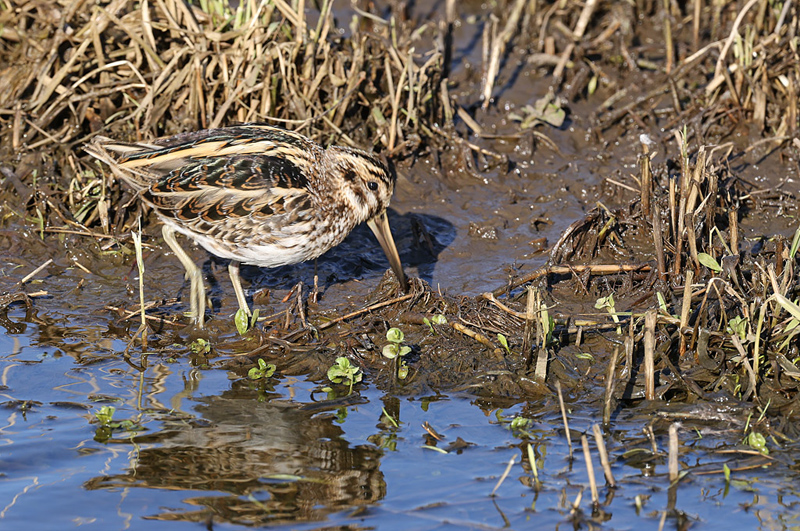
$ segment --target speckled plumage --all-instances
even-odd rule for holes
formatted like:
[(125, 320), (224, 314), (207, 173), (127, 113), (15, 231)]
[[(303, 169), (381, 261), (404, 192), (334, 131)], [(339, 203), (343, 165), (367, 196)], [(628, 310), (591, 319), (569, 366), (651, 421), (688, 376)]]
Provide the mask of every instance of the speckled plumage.
[(300, 134), (261, 124), (246, 124), (225, 128), (199, 131), (158, 139), (150, 143), (123, 143), (99, 136), (85, 146), (87, 152), (109, 165), (114, 173), (138, 192), (142, 200), (153, 209), (164, 224), (165, 239), (185, 266), (192, 281), (192, 312), (202, 327), (205, 293), (199, 271), (174, 239), (174, 232), (182, 233), (215, 255), (232, 260), (230, 272), (240, 306), (249, 312), (238, 277), (239, 263), (268, 267), (292, 264), (316, 258), (339, 243), (359, 224), (366, 221), (383, 247), (395, 273), (405, 289), (406, 283), (385, 214), (394, 189), (395, 177), (377, 156), (360, 150), (333, 146), (326, 149)]

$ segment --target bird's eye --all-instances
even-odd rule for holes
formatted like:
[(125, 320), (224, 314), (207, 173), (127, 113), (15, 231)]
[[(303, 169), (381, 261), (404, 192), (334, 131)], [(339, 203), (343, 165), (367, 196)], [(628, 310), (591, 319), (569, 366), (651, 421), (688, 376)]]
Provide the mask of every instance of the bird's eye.
[(378, 189), (378, 183), (374, 181), (370, 181), (369, 183), (368, 181), (368, 188), (373, 191), (377, 191)]

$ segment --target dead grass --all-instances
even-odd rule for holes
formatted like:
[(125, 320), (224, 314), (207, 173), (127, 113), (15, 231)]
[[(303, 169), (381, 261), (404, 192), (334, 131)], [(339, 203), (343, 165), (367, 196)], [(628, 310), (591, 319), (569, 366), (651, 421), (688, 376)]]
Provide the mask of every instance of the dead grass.
[[(481, 118), (500, 111), (491, 104), (502, 93), (512, 53), (521, 52), (526, 63), (550, 78), (561, 107), (603, 89), (614, 95), (599, 105), (595, 118), (599, 131), (675, 130), (677, 172), (651, 167), (647, 142), (642, 148), (637, 200), (623, 210), (596, 209), (565, 232), (552, 253), (550, 265), (476, 300), (440, 297), (425, 287), (400, 307), (413, 323), (439, 312), (451, 323), (416, 339), (430, 348), (432, 361), (447, 365), (456, 345), (482, 346), (473, 357), (460, 357), (459, 369), (494, 371), (496, 395), (534, 392), (553, 375), (543, 362), (590, 331), (621, 331), (627, 374), (648, 356), (647, 394), (659, 397), (712, 393), (720, 389), (769, 407), (792, 407), (798, 391), (798, 307), (797, 238), (791, 242), (776, 237), (760, 247), (744, 248), (738, 226), (743, 210), (757, 208), (769, 193), (737, 179), (728, 166), (733, 145), (711, 148), (743, 125), (762, 133), (771, 150), (783, 145), (797, 132), (800, 68), (796, 42), (800, 25), (796, 3), (753, 0), (746, 2), (584, 2), (502, 1), (484, 16), (481, 89), (453, 97), (450, 76), (456, 5), (448, 0), (443, 19), (410, 20), (402, 10), (370, 11), (354, 7), (333, 13), (331, 1), (323, 1), (318, 12), (303, 0), (243, 1), (235, 12), (221, 1), (113, 0), (107, 3), (0, 0), (0, 169), (6, 197), (15, 199), (12, 214), (36, 224), (40, 232), (72, 230), (91, 235), (118, 234), (135, 218), (120, 187), (86, 163), (77, 147), (97, 132), (123, 139), (140, 139), (238, 122), (269, 121), (304, 133), (326, 144), (333, 141), (382, 151), (397, 159), (454, 148), (473, 173), (481, 159), (503, 160), (492, 149)], [(605, 297), (612, 287), (619, 293), (617, 306), (608, 300), (595, 325), (567, 316), (544, 317), (551, 296), (564, 286), (587, 299)], [(540, 120), (506, 121), (510, 138), (520, 138)], [(429, 385), (456, 385), (458, 370), (427, 375)], [(626, 268), (619, 266), (620, 248), (636, 259)], [(388, 307), (376, 314), (398, 320), (396, 307)], [(780, 201), (797, 201), (796, 197), (777, 192)], [(506, 337), (511, 349), (502, 348), (497, 335)], [(337, 348), (347, 349), (348, 331)], [(517, 289), (536, 282), (537, 290)]]

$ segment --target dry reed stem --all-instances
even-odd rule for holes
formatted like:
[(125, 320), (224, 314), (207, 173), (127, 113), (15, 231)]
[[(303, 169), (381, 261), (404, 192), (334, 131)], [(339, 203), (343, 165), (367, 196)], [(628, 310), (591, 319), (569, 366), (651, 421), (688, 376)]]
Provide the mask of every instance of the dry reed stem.
[(504, 53), (508, 44), (516, 32), (523, 9), (529, 0), (515, 0), (509, 16), (503, 29), (498, 36), (493, 36), (491, 47), (491, 51), (483, 88), (482, 97), (483, 101), (482, 106), (485, 110), (492, 101), (492, 93), (496, 77), (499, 71), (500, 61), (501, 57)]
[(670, 8), (670, 0), (663, 0), (663, 27), (665, 42), (666, 61), (665, 68), (666, 73), (670, 74), (672, 71), (674, 63), (674, 51), (672, 33), (672, 26)]
[(654, 375), (655, 339), (657, 316), (656, 310), (650, 309), (645, 314), (644, 337), (644, 366), (645, 388), (645, 396), (647, 400), (655, 400), (655, 379)]
[(619, 353), (619, 348), (616, 348), (609, 362), (606, 374), (603, 414), (603, 425), (606, 427), (610, 426), (610, 422), (612, 411), (612, 404), (614, 400), (615, 381), (617, 360)]
[(598, 424), (593, 424), (593, 432), (595, 439), (597, 448), (607, 485), (611, 488), (615, 488), (617, 486), (611, 469), (607, 451), (604, 440), (602, 430)]
[(536, 335), (536, 324), (535, 324), (537, 305), (537, 299), (535, 290), (533, 286), (528, 286), (527, 291), (525, 321), (523, 332), (523, 339), (522, 350), (523, 354), (529, 361), (532, 360), (534, 343)]
[(599, 499), (594, 469), (589, 448), (587, 436), (585, 434), (581, 436), (581, 441), (590, 488), (593, 506), (599, 505)]
[[(687, 270), (685, 279), (682, 304), (680, 318), (680, 325), (681, 329), (687, 327), (692, 306), (691, 300), (692, 298), (692, 286), (694, 279), (694, 272), (691, 270)], [(681, 333), (679, 356), (682, 359), (686, 351), (686, 337)]]
[(494, 488), (490, 494), (490, 497), (494, 497), (496, 492), (505, 480), (509, 474), (515, 462), (516, 458), (516, 454), (511, 457), (503, 473)]
[(560, 381), (556, 380), (556, 387), (558, 398), (566, 435), (569, 451), (569, 460), (572, 461), (573, 459), (573, 450), (571, 437), (566, 410), (564, 402), (562, 389)]
[(678, 478), (679, 474), (678, 456), (679, 448), (678, 434), (677, 433), (679, 425), (674, 423), (669, 426), (668, 432), (669, 436), (668, 465), (669, 478), (671, 483), (675, 482)]

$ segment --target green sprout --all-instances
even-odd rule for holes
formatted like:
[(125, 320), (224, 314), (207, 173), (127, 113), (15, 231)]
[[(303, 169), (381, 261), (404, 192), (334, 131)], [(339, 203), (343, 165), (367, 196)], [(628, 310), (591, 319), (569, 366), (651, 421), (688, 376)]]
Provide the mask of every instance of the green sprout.
[(349, 385), (349, 390), (348, 394), (352, 394), (353, 385), (361, 381), (363, 376), (358, 366), (352, 365), (348, 359), (344, 357), (337, 357), (335, 363), (327, 372), (328, 379), (332, 382), (338, 384), (347, 382)]
[(267, 364), (263, 359), (259, 358), (257, 362), (258, 366), (256, 367), (252, 367), (248, 372), (248, 377), (253, 380), (266, 379), (270, 378), (274, 373), (277, 367), (273, 364)]
[(423, 323), (427, 325), (430, 328), (431, 332), (435, 333), (435, 328), (434, 330), (433, 325), (442, 325), (447, 324), (447, 320), (445, 316), (441, 314), (437, 314), (432, 316), (430, 320), (427, 318), (423, 318)]
[(139, 424), (131, 420), (114, 421), (113, 419), (116, 409), (112, 406), (102, 406), (99, 410), (95, 412), (95, 417), (100, 425), (97, 429), (94, 437), (97, 442), (105, 442), (110, 438), (114, 429), (121, 429), (130, 432), (138, 431), (142, 429)]
[(701, 252), (697, 254), (697, 258), (700, 263), (706, 267), (717, 273), (721, 272), (722, 268), (715, 258), (709, 254)]
[[(615, 308), (615, 303), (613, 293), (606, 297), (602, 297), (597, 300), (595, 305), (595, 309), (601, 310), (606, 309), (611, 316), (614, 322), (618, 325), (620, 324), (619, 316)], [(621, 336), (622, 331), (620, 326), (617, 326), (617, 334)]]
[(112, 406), (102, 406), (99, 410), (95, 412), (95, 416), (102, 426), (109, 426), (112, 424), (115, 411), (115, 408)]
[(382, 355), (389, 359), (394, 359), (399, 356), (402, 357), (411, 352), (411, 348), (407, 346), (403, 346), (402, 343), (404, 339), (404, 334), (399, 328), (390, 328), (387, 332), (386, 337), (389, 342), (390, 343), (383, 347)]
[(200, 338), (193, 340), (190, 346), (191, 351), (196, 354), (206, 354), (210, 352), (210, 344), (207, 340)]
[(510, 349), (509, 346), (506, 336), (498, 332), (497, 337), (498, 340), (505, 349), (508, 354), (510, 355), (512, 354)]
[(400, 380), (405, 379), (408, 374), (408, 367), (403, 360), (404, 356), (411, 352), (411, 348), (402, 344), (404, 338), (404, 334), (399, 328), (390, 328), (387, 332), (386, 337), (389, 344), (385, 345), (382, 351), (383, 356), (389, 359), (395, 359), (398, 365), (397, 370), (397, 375)]
[(254, 310), (250, 317), (244, 308), (239, 308), (234, 317), (234, 322), (238, 332), (242, 336), (246, 334), (250, 329), (254, 328), (257, 322), (259, 312), (258, 308)]

